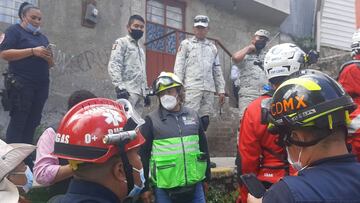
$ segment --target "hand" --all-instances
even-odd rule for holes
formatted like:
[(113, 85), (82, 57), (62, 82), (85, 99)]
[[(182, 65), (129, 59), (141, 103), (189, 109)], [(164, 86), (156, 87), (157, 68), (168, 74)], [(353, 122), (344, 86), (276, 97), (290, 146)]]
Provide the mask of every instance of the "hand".
[(253, 196), (249, 193), (248, 195), (247, 202), (248, 203), (262, 203), (262, 198), (257, 198)]
[(48, 59), (52, 58), (52, 52), (48, 49), (47, 49), (43, 46), (37, 46), (39, 47), (32, 48), (32, 53), (33, 51), (34, 56), (40, 57), (48, 61)]
[(247, 52), (248, 54), (253, 52), (256, 51), (256, 48), (254, 44), (251, 44), (247, 46)]
[(119, 89), (119, 87), (116, 87), (115, 90), (116, 91), (117, 99), (129, 99), (130, 95), (128, 91), (125, 89)]
[(208, 193), (209, 187), (207, 182), (203, 182), (203, 187), (205, 195)]
[(151, 104), (151, 99), (149, 95), (146, 95), (144, 99), (144, 106), (150, 106)]
[(147, 191), (141, 194), (141, 198), (143, 202), (144, 203), (151, 203), (153, 198), (151, 197), (153, 196), (151, 191)]
[(225, 94), (223, 93), (219, 93), (219, 104), (222, 105), (225, 103)]

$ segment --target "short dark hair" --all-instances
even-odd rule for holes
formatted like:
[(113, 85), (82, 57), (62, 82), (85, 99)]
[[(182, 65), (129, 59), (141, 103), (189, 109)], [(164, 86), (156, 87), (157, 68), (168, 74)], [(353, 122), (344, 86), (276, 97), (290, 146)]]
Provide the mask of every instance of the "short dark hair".
[(70, 95), (70, 96), (68, 100), (68, 110), (72, 108), (74, 106), (82, 101), (93, 98), (97, 98), (98, 97), (91, 92), (87, 90), (78, 90), (74, 92)]
[(24, 16), (29, 10), (33, 8), (34, 9), (38, 9), (40, 8), (33, 5), (28, 2), (23, 2), (20, 6), (18, 11), (18, 15), (21, 20), (22, 20), (22, 16)]
[(139, 15), (132, 15), (131, 17), (130, 15), (128, 22), (128, 26), (129, 26), (135, 21), (133, 20), (138, 20), (144, 23), (145, 23), (145, 21), (143, 17)]

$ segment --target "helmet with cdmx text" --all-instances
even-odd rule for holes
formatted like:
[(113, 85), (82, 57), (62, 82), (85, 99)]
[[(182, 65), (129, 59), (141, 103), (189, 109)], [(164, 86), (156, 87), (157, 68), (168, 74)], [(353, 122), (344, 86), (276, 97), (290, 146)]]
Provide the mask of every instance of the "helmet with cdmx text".
[[(270, 107), (270, 123), (269, 128), (270, 132), (279, 133), (281, 137), (287, 139), (291, 130), (309, 127), (314, 127), (326, 130), (331, 130), (338, 126), (344, 125), (346, 126), (349, 122), (349, 115), (356, 107), (356, 106), (352, 99), (334, 79), (319, 71), (308, 69), (294, 73), (289, 79), (282, 83), (274, 93)], [(316, 142), (310, 143), (299, 143), (294, 143), (295, 144), (305, 146), (316, 144)]]

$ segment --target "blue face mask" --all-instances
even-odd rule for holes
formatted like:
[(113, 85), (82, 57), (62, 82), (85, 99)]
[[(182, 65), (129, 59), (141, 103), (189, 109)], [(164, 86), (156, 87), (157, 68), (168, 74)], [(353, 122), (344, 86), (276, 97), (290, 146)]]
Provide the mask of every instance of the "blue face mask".
[(26, 31), (27, 30), (32, 33), (35, 34), (39, 32), (40, 31), (40, 27), (36, 27), (31, 24), (32, 23), (27, 23), (26, 27)]
[(135, 184), (134, 185), (133, 189), (132, 189), (128, 195), (130, 197), (134, 197), (140, 194), (142, 190), (145, 186), (145, 181), (144, 172), (143, 168), (139, 170), (135, 168), (132, 169), (136, 171), (140, 174), (141, 186), (139, 186)]
[[(27, 168), (25, 172), (23, 172), (25, 174), (27, 181), (25, 185), (15, 185), (18, 187), (22, 188), (25, 192), (26, 193), (32, 188), (33, 182), (33, 174), (28, 166), (26, 166)], [(22, 172), (20, 173), (18, 172), (15, 174), (21, 174)]]

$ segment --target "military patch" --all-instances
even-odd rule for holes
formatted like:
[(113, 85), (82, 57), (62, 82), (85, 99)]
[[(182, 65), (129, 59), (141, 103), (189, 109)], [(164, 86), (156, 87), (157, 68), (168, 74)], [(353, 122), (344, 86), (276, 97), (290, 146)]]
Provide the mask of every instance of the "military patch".
[(195, 125), (196, 123), (195, 118), (191, 117), (182, 116), (184, 117), (182, 117), (184, 124), (185, 125)]

